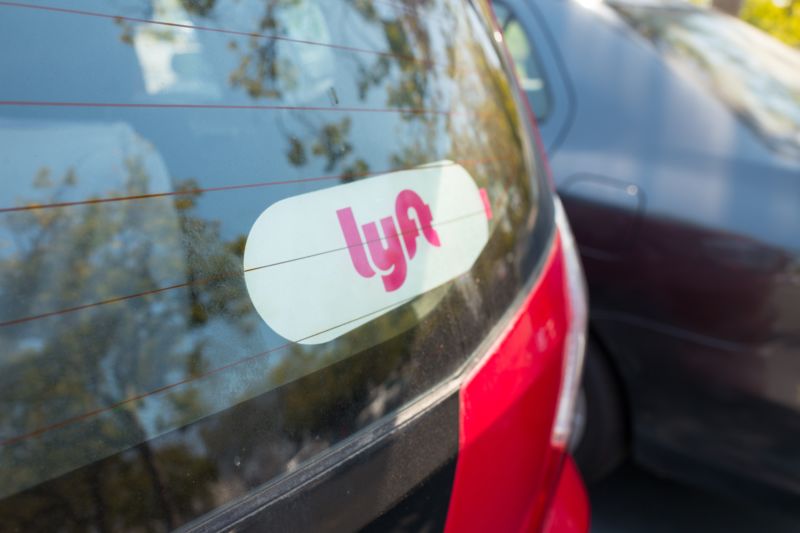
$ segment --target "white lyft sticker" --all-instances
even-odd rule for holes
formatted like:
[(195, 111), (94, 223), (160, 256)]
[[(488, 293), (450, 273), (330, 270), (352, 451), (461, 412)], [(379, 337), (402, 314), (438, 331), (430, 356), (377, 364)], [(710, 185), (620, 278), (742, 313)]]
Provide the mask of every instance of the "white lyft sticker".
[(475, 262), (488, 240), (488, 219), (491, 213), (485, 191), (479, 189), (470, 175), (461, 165), (448, 161), (442, 161), (422, 167), (390, 173), (281, 200), (270, 206), (258, 217), (249, 233), (244, 252), (244, 275), (250, 297), (258, 313), (275, 332), (292, 341), (307, 344), (327, 342), (468, 271)]

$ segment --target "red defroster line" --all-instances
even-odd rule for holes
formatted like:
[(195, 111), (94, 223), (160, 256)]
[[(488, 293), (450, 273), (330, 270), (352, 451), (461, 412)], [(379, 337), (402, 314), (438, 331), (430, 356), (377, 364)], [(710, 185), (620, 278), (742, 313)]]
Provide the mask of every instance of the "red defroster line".
[[(124, 196), (92, 199), (67, 202), (60, 202), (45, 204), (34, 204), (0, 208), (0, 213), (12, 212), (95, 204), (176, 196), (199, 194), (209, 192), (229, 191), (233, 190), (304, 183), (349, 178), (363, 178), (388, 173), (415, 169), (416, 165), (411, 167), (402, 167), (385, 170), (352, 174), (345, 174), (327, 175), (314, 177), (275, 181), (255, 182), (254, 183), (174, 191)], [(434, 164), (428, 165), (445, 167), (454, 164), (480, 164), (492, 162), (494, 158), (468, 160), (438, 165)]]
[(419, 60), (412, 56), (383, 51), (379, 51), (343, 45), (320, 42), (283, 36), (218, 28), (132, 17), (90, 11), (39, 5), (17, 2), (0, 1), (0, 6), (20, 8), (107, 19), (164, 26), (241, 36), (260, 38), (329, 48), (343, 51), (389, 57), (405, 61), (419, 63), (430, 67), (433, 63), (429, 61)]
[[(292, 342), (287, 342), (278, 346), (238, 360), (197, 375), (188, 377), (176, 382), (142, 393), (129, 397), (107, 406), (95, 409), (85, 413), (51, 424), (47, 425), (26, 433), (0, 441), (0, 446), (10, 446), (39, 436), (49, 432), (75, 424), (145, 398), (162, 393), (179, 386), (203, 379), (248, 362), (261, 358), (290, 346)], [(356, 321), (396, 306), (405, 304), (413, 299), (413, 297), (389, 305), (300, 339), (296, 342), (301, 342)]]
[(366, 108), (331, 106), (302, 106), (245, 104), (241, 105), (223, 104), (141, 103), (109, 102), (83, 102), (49, 101), (5, 100), (0, 100), (0, 106), (13, 107), (63, 107), (94, 108), (130, 108), (153, 109), (212, 109), (235, 110), (279, 110), (302, 111), (335, 112), (392, 113), (427, 114), (450, 115), (450, 111), (427, 109), (395, 108)]
[(3, 322), (0, 322), (0, 327), (6, 327), (55, 316), (62, 315), (104, 305), (108, 305), (177, 289), (191, 286), (200, 285), (236, 276), (241, 274), (241, 272), (228, 272), (205, 278), (199, 279), (187, 282), (158, 288), (133, 294), (116, 297), (106, 300), (75, 306), (41, 314), (24, 317)]
[(315, 177), (286, 180), (259, 182), (215, 187), (203, 188), (125, 196), (92, 199), (75, 201), (44, 204), (37, 204), (0, 208), (0, 213), (75, 206), (157, 198), (164, 197), (193, 195), (209, 192), (215, 192), (293, 184), (340, 179), (348, 177), (359, 178), (405, 169), (393, 169), (386, 171), (378, 171), (369, 173), (328, 175)]
[[(87, 309), (121, 302), (160, 293), (171, 290), (204, 284), (240, 276), (244, 273), (260, 270), (292, 262), (349, 249), (350, 245), (336, 248), (299, 257), (288, 259), (274, 263), (248, 268), (242, 271), (230, 272), (224, 272), (217, 275), (137, 293), (113, 298), (106, 300), (70, 307), (37, 315), (32, 315), (6, 321), (0, 323), (0, 327), (8, 327), (45, 318), (62, 315)], [(476, 215), (476, 213), (469, 213), (459, 217), (434, 224), (430, 226), (440, 226)], [(374, 241), (366, 240), (365, 245)]]
[(244, 363), (251, 361), (287, 347), (292, 343), (288, 343), (230, 363), (196, 376), (187, 377), (181, 380), (125, 399), (110, 405), (93, 410), (61, 421), (56, 423), (41, 427), (33, 431), (0, 441), (0, 446), (9, 446), (41, 435), (45, 433), (71, 425), (116, 409), (125, 405), (166, 391), (174, 388), (218, 373)]
[[(112, 304), (176, 289), (218, 281), (240, 275), (239, 271), (219, 274), (209, 277), (132, 294), (115, 297), (111, 299), (74, 306), (40, 314), (17, 318), (0, 322), (0, 327), (7, 327), (50, 317), (62, 315), (104, 305)], [(289, 180), (268, 182), (184, 191), (90, 200), (78, 202), (69, 202), (57, 204), (47, 204), (0, 209), (0, 212), (4, 212), (100, 203), (178, 195), (185, 195), (203, 192), (227, 190), (285, 184), (334, 179), (341, 179), (347, 175), (336, 175), (296, 180)], [(484, 159), (464, 160), (439, 164), (430, 164), (423, 168), (445, 167), (460, 164), (482, 164), (494, 161), (493, 157)], [(261, 269), (322, 254), (338, 251), (347, 247), (330, 250), (307, 256), (286, 260), (278, 263), (249, 268), (245, 272)], [(419, 167), (415, 166), (351, 175), (351, 177), (364, 177), (414, 169)]]

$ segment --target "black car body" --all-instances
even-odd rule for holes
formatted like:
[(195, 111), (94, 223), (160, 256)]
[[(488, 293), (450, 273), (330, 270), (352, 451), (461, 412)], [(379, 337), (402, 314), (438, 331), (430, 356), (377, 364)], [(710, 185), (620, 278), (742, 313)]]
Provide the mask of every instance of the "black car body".
[[(495, 9), (539, 122), (556, 181), (578, 240), (590, 288), (593, 357), (610, 363), (611, 376), (622, 392), (611, 408), (624, 410), (636, 459), (662, 472), (712, 482), (747, 479), (800, 494), (800, 334), (800, 61), (799, 54), (735, 18), (678, 2), (608, 2), (545, 0), (499, 0)], [(588, 414), (610, 407), (596, 397), (589, 399)], [(625, 424), (611, 421), (615, 432), (625, 432)]]

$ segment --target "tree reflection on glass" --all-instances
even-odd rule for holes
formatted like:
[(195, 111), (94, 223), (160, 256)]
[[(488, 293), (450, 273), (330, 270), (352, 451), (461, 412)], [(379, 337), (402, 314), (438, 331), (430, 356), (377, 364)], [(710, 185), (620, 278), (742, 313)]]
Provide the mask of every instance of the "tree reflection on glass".
[[(76, 72), (68, 81), (97, 97), (89, 106), (11, 109), (0, 120), (6, 174), (17, 210), (0, 212), (0, 343), (4, 349), (0, 386), (0, 464), (6, 474), (0, 485), (0, 516), (10, 530), (165, 530), (180, 526), (314, 459), (318, 454), (427, 391), (460, 367), (508, 305), (525, 276), (516, 259), (516, 250), (529, 246), (536, 193), (528, 182), (518, 116), (506, 78), (484, 29), (476, 26), (472, 8), (434, 0), (395, 5), (368, 1), (135, 0), (97, 3), (96, 8), (121, 13), (117, 19), (46, 13), (37, 22), (70, 47), (86, 42), (82, 53), (44, 54), (41, 70), (27, 63), (7, 79), (28, 80), (65, 62)], [(243, 280), (242, 255), (252, 222), (272, 203), (313, 190), (447, 159), (464, 166), (492, 200), (491, 240), (472, 271), (331, 342), (314, 346), (289, 344), (272, 332), (253, 309)], [(87, 72), (78, 57), (90, 57), (105, 68)], [(34, 47), (33, 37), (19, 31), (20, 48)], [(135, 81), (114, 84), (120, 72)]]

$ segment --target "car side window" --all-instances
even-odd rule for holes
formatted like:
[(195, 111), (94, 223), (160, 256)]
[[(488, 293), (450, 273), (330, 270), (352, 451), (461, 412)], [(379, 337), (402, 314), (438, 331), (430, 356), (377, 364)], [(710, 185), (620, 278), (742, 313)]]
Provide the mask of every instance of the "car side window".
[(505, 6), (495, 4), (494, 8), (505, 37), (506, 44), (514, 62), (520, 84), (530, 103), (537, 120), (541, 122), (545, 121), (549, 115), (552, 108), (552, 100), (544, 73), (534, 43), (519, 20), (515, 18)]

